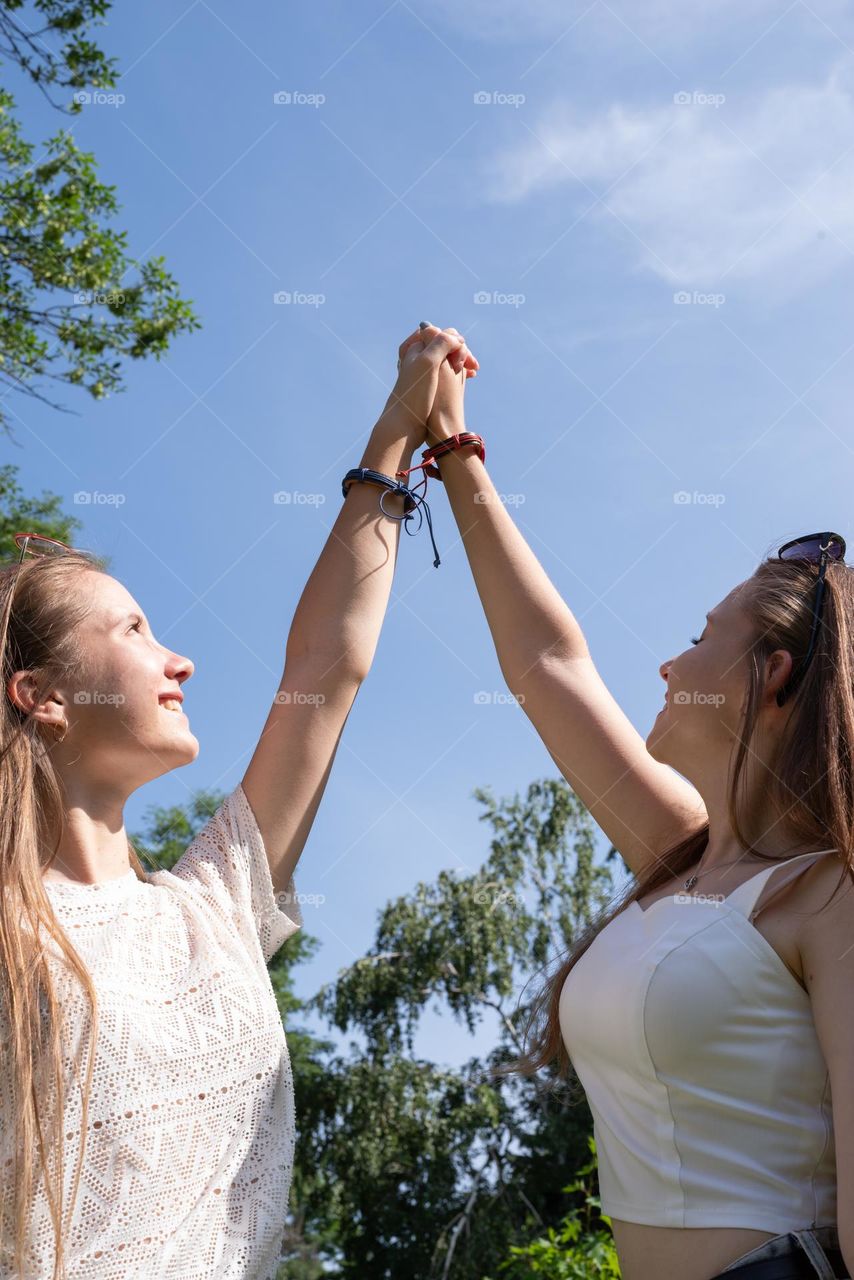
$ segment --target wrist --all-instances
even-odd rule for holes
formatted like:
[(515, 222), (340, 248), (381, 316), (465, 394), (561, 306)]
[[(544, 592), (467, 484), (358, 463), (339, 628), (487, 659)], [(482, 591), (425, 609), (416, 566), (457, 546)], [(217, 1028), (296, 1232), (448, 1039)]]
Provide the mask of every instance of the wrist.
[(417, 448), (425, 444), (425, 424), (417, 420), (411, 413), (403, 413), (397, 410), (382, 414), (374, 425), (369, 439), (371, 445), (386, 448), (398, 447), (406, 452), (406, 456), (411, 456)]
[(426, 440), (427, 446), (432, 446), (456, 434), (462, 434), (468, 431), (463, 416), (447, 414), (449, 415), (433, 415), (428, 419)]
[(408, 432), (403, 429), (402, 424), (395, 425), (383, 418), (375, 425), (367, 442), (358, 465), (362, 467), (368, 467), (392, 477), (399, 471), (407, 468), (411, 465), (416, 453), (424, 444), (424, 427)]

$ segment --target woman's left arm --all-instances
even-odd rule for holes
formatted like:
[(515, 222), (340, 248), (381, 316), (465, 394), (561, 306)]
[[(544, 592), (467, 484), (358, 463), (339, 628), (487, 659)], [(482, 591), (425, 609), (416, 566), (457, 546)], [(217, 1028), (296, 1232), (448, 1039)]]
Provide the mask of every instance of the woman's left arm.
[[(287, 640), (284, 673), (258, 743), (241, 783), (265, 843), (274, 891), (284, 891), (301, 854), (325, 790), (341, 734), (358, 691), (371, 666), (390, 594), (400, 537), (400, 522), (388, 518), (379, 510), (380, 495), (389, 513), (403, 515), (403, 499), (372, 484), (353, 482), (297, 606)], [(450, 355), (452, 366), (474, 368), (477, 364), (458, 335), (442, 332), (425, 347), (409, 338), (401, 345), (402, 360), (398, 379), (358, 465), (392, 476), (409, 465), (414, 451), (423, 444), (442, 362)]]

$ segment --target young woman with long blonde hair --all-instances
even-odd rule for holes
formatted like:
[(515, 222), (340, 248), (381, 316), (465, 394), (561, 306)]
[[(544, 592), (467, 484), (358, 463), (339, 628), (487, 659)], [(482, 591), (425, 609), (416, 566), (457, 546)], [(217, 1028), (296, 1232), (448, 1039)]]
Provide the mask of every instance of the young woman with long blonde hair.
[(171, 870), (147, 874), (127, 838), (122, 811), (129, 796), (144, 784), (195, 760), (200, 747), (182, 703), (194, 663), (159, 642), (135, 597), (94, 558), (22, 533), (20, 558), (0, 567), (0, 640), (4, 689), (0, 759), (0, 1277), (19, 1280), (274, 1280), (284, 1227), (295, 1140), (292, 1075), (285, 1037), (266, 964), (302, 921), (292, 877), (318, 808), (345, 723), (372, 662), (391, 588), (402, 519), (412, 507), (396, 476), (425, 439), (425, 423), (442, 381), (464, 382), (478, 366), (461, 339), (445, 332), (418, 343), (418, 330), (399, 352), (399, 377), (356, 468), (342, 479), (347, 496), (299, 602), (288, 636), (283, 675), (245, 775)]

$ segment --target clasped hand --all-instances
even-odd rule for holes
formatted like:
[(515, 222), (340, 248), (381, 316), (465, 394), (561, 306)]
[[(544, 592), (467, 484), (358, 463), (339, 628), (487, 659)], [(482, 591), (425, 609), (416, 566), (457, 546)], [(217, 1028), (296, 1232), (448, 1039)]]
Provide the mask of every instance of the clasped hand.
[(475, 376), (480, 364), (467, 347), (465, 339), (455, 328), (443, 329), (430, 325), (410, 334), (399, 347), (398, 378), (384, 408), (381, 420), (399, 423), (408, 435), (414, 449), (424, 443), (433, 444), (449, 435), (465, 430), (463, 405), (465, 385), (469, 377)]

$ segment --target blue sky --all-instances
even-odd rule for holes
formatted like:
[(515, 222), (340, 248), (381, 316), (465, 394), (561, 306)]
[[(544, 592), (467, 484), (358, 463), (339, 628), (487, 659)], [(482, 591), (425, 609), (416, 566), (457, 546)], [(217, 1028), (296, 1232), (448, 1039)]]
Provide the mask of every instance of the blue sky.
[[(86, 522), (79, 543), (112, 556), (114, 572), (143, 605), (159, 638), (196, 662), (186, 704), (202, 749), (196, 762), (139, 791), (126, 806), (127, 827), (138, 828), (149, 805), (185, 802), (196, 787), (233, 788), (245, 770), (279, 679), (290, 618), (340, 503), (340, 476), (357, 462), (394, 379), (397, 344), (423, 319), (462, 330), (482, 367), (466, 391), (468, 426), (486, 437), (489, 470), (529, 542), (580, 621), (603, 678), (644, 737), (663, 699), (659, 665), (702, 629), (703, 615), (787, 537), (830, 527), (850, 536), (854, 174), (854, 17), (843, 3), (699, 0), (688, 10), (667, 0), (579, 4), (493, 0), (259, 6), (156, 3), (115, 6), (100, 41), (121, 67), (121, 103), (93, 102), (70, 124), (80, 146), (96, 152), (101, 178), (117, 186), (131, 253), (141, 260), (160, 253), (203, 318), (203, 330), (179, 340), (165, 359), (128, 368), (126, 392), (99, 404), (69, 389), (66, 416), (19, 397), (8, 402), (19, 448), (5, 448), (28, 492), (52, 489)], [(367, 948), (382, 904), (447, 867), (475, 868), (488, 850), (473, 787), (509, 795), (556, 768), (519, 707), (474, 696), (505, 689), (445, 494), (433, 481), (429, 493), (442, 566), (434, 570), (427, 531), (402, 539), (395, 587), (375, 663), (348, 723), (325, 799), (296, 873), (298, 890), (326, 898), (304, 914), (323, 947), (298, 978), (306, 996)], [(447, 1019), (426, 1018), (417, 1049), (453, 1063), (473, 1047)], [(14, 81), (27, 138), (39, 143), (64, 123), (32, 89)], [(79, 492), (123, 497), (78, 504)]]

